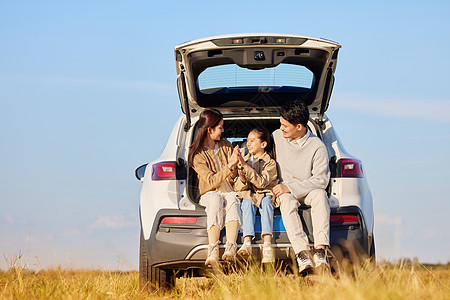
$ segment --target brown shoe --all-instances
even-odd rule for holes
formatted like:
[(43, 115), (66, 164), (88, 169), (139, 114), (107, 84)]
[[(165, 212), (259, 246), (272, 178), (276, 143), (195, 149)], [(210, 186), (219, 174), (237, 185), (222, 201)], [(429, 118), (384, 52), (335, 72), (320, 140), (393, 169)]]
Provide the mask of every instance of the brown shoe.
[(222, 257), (223, 260), (229, 262), (234, 263), (236, 260), (236, 254), (237, 244), (236, 242), (232, 242), (228, 241), (226, 242), (225, 251)]
[(252, 254), (252, 248), (251, 244), (246, 244), (244, 243), (237, 252), (237, 256), (245, 260), (251, 259), (250, 258)]
[(208, 255), (206, 260), (205, 263), (206, 266), (213, 267), (213, 268), (219, 265), (219, 245), (220, 241), (217, 241), (216, 243), (208, 245)]

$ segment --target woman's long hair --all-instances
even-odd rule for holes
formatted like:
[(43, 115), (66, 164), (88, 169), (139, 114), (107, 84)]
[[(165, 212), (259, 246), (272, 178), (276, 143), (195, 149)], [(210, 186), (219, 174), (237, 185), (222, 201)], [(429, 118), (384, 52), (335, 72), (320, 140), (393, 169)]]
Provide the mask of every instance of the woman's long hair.
[(275, 156), (274, 151), (274, 143), (272, 138), (269, 132), (266, 128), (262, 127), (257, 127), (253, 129), (249, 132), (255, 132), (258, 136), (258, 137), (262, 142), (266, 142), (267, 144), (267, 146), (265, 148), (265, 152), (268, 153), (271, 158), (274, 159)]
[(215, 109), (205, 109), (200, 115), (197, 124), (197, 133), (189, 149), (188, 162), (189, 166), (193, 167), (193, 161), (194, 157), (199, 151), (203, 144), (208, 132), (207, 133), (208, 128), (214, 128), (223, 120), (223, 116), (221, 112)]

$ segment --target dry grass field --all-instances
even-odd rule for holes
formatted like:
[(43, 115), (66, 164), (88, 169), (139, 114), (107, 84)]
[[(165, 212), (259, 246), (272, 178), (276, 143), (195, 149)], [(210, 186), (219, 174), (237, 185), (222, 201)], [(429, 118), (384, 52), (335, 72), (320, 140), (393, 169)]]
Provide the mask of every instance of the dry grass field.
[(368, 264), (360, 268), (342, 272), (338, 278), (329, 274), (313, 275), (304, 278), (275, 271), (261, 270), (258, 266), (245, 271), (230, 272), (231, 274), (217, 274), (206, 277), (177, 279), (175, 288), (167, 290), (140, 291), (137, 272), (128, 272), (88, 271), (59, 269), (34, 272), (15, 266), (6, 271), (0, 271), (0, 299), (142, 299), (165, 298), (192, 299), (279, 299), (431, 299), (450, 299), (450, 265), (425, 266), (420, 264), (378, 265)]

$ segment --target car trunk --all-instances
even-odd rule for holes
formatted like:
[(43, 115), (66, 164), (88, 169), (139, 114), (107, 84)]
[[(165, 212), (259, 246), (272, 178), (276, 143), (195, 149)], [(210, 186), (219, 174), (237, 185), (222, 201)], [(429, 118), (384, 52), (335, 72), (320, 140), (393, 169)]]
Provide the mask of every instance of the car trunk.
[[(224, 132), (222, 136), (233, 144), (245, 149), (245, 144), (248, 133), (254, 128), (258, 126), (267, 128), (271, 132), (279, 128), (280, 123), (278, 117), (266, 115), (266, 118), (256, 117), (249, 118), (247, 113), (247, 117), (241, 117), (240, 119), (224, 117)], [(341, 240), (353, 239), (358, 243), (362, 245), (368, 244), (363, 239), (365, 228), (362, 224), (361, 217), (359, 217), (358, 222), (339, 221), (330, 223), (330, 239), (331, 245), (339, 244)], [(286, 253), (286, 249), (289, 249), (290, 243), (283, 224), (279, 208), (275, 208), (274, 214), (273, 239), (275, 245), (276, 257), (283, 258), (289, 257), (292, 253)], [(188, 172), (187, 182), (189, 198), (196, 205), (198, 210), (202, 211), (203, 207), (198, 204), (199, 197), (198, 190), (198, 182), (197, 175), (191, 167)], [(302, 204), (299, 208), (299, 214), (302, 221), (304, 231), (308, 236), (311, 245), (313, 245), (312, 225), (311, 214), (311, 208)], [(257, 210), (255, 229), (255, 236), (253, 242), (254, 247), (253, 254), (257, 257), (261, 256), (259, 246), (263, 243), (263, 239), (261, 235), (261, 227), (259, 211)], [(350, 213), (351, 214), (360, 213), (356, 207), (338, 207), (331, 209), (331, 214), (337, 215)], [(314, 121), (310, 121), (308, 125), (313, 134), (320, 137), (321, 133), (319, 127)], [(222, 231), (220, 240), (223, 244), (226, 242), (225, 231)], [(240, 231), (237, 242), (242, 243), (244, 239)], [(206, 229), (206, 216), (202, 222)], [(346, 252), (345, 247), (338, 251)], [(328, 187), (327, 192), (331, 190)]]
[[(253, 117), (254, 118), (228, 119), (224, 117), (224, 132), (222, 135), (223, 138), (231, 142), (233, 146), (239, 145), (246, 152), (246, 140), (249, 132), (256, 127), (263, 127), (272, 132), (280, 127), (280, 123), (278, 117), (265, 118)], [(274, 216), (273, 236), (275, 244), (280, 245), (289, 244), (289, 240), (286, 233), (282, 222), (280, 209), (275, 207)], [(194, 203), (200, 211), (204, 209), (199, 204), (198, 180), (197, 175), (193, 169), (189, 167), (187, 182), (188, 192), (190, 200)], [(255, 232), (255, 236), (253, 240), (254, 246), (253, 254), (258, 258), (260, 255), (260, 250), (257, 245), (263, 243), (263, 239), (261, 235), (261, 224), (259, 211), (257, 210), (256, 215)], [(312, 227), (310, 211), (309, 207), (300, 206), (299, 211), (305, 231), (312, 241)], [(286, 257), (286, 251), (275, 247), (276, 257)], [(225, 231), (222, 231), (220, 239), (223, 245), (226, 242)], [(237, 242), (242, 244), (243, 240), (242, 231), (240, 231)], [(311, 131), (316, 132), (315, 127)], [(202, 221), (206, 222), (206, 219)]]
[[(256, 127), (261, 127), (265, 128), (271, 133), (280, 127), (279, 117), (270, 117), (263, 118), (259, 117), (246, 117), (239, 119), (234, 119), (224, 118), (224, 132), (221, 137), (232, 143), (233, 146), (239, 145), (246, 155), (247, 151), (246, 146), (246, 140), (249, 132)], [(189, 200), (199, 206), (198, 201), (199, 203), (198, 180), (197, 175), (193, 169), (189, 167), (187, 182)], [(309, 128), (315, 135), (320, 136), (318, 133), (318, 128), (312, 121), (308, 125)]]

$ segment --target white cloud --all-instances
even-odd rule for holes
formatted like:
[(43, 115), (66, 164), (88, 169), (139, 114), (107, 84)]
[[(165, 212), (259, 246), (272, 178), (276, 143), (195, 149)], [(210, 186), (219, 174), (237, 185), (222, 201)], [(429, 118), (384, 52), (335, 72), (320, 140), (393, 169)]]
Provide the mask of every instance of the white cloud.
[(79, 235), (80, 233), (81, 232), (77, 229), (73, 228), (64, 228), (63, 231), (64, 236), (70, 237)]
[(175, 86), (158, 82), (154, 82), (142, 80), (137, 80), (133, 81), (129, 80), (120, 80), (110, 79), (112, 80), (96, 79), (73, 78), (67, 77), (57, 77), (53, 78), (45, 78), (46, 82), (67, 85), (82, 86), (93, 87), (97, 87), (113, 89), (137, 90), (154, 93), (170, 94), (177, 91), (176, 90)]
[(27, 239), (29, 243), (35, 245), (42, 244), (42, 242), (49, 242), (54, 240), (55, 238), (55, 234), (50, 232), (41, 232), (38, 230), (33, 230), (35, 231), (30, 231), (28, 236)]
[(377, 115), (398, 117), (403, 118), (416, 119), (422, 121), (426, 120), (433, 121), (438, 121), (450, 123), (450, 101), (431, 99), (411, 99), (397, 98), (382, 96), (377, 97), (373, 96), (352, 94), (339, 94), (334, 97), (331, 104), (335, 108), (340, 108), (352, 111), (362, 112)]
[(98, 216), (97, 218), (91, 225), (92, 228), (118, 229), (130, 227), (136, 227), (138, 224), (138, 217), (135, 213), (131, 215), (124, 215), (102, 216)]
[(420, 237), (418, 238), (428, 239), (432, 239), (437, 237), (440, 235), (434, 230), (428, 229), (424, 229), (420, 231), (418, 236)]
[(14, 225), (15, 221), (15, 218), (11, 215), (4, 215), (4, 219), (8, 224), (13, 225)]
[(400, 217), (391, 217), (387, 215), (383, 214), (375, 214), (375, 224), (392, 225), (394, 225), (401, 226), (402, 222), (402, 218)]
[(38, 83), (42, 84), (81, 87), (94, 87), (111, 89), (137, 90), (151, 93), (172, 95), (170, 94), (176, 93), (176, 85), (159, 82), (140, 80), (105, 79), (89, 78), (82, 78), (63, 76), (44, 76), (40, 77), (34, 76), (3, 76), (0, 77), (3, 81), (12, 80), (17, 81), (19, 80)]
[(375, 214), (375, 237), (377, 256), (379, 258), (388, 260), (397, 259), (401, 257), (402, 249), (402, 217), (392, 217), (385, 214)]
[(25, 219), (18, 219), (14, 216), (10, 214), (7, 214), (3, 216), (4, 221), (8, 224), (11, 225), (23, 225), (27, 224), (27, 220)]

